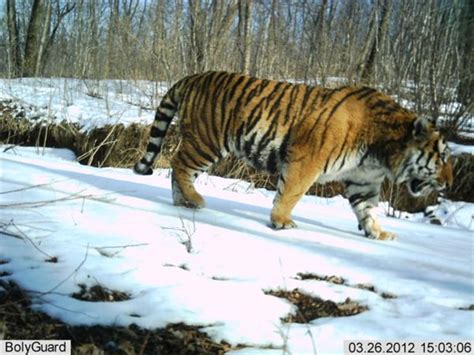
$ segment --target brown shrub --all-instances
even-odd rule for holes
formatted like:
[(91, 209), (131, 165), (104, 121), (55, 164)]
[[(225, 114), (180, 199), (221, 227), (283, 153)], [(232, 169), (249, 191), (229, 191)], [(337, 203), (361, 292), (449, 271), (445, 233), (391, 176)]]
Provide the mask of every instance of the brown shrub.
[(474, 203), (474, 155), (465, 153), (461, 154), (453, 157), (454, 182), (452, 187), (446, 192), (446, 197), (451, 200), (458, 201), (464, 201)]
[(396, 210), (409, 212), (412, 213), (421, 212), (428, 206), (437, 204), (437, 193), (433, 192), (425, 196), (415, 197), (411, 195), (405, 185), (398, 185), (386, 180), (383, 184), (381, 192), (381, 201), (388, 201), (391, 207), (392, 207)]

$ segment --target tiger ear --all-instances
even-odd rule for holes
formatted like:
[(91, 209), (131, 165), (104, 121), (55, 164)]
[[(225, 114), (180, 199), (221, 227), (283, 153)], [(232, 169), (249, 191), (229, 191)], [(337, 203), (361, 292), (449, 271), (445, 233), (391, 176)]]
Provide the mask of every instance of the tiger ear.
[(432, 130), (432, 124), (429, 120), (424, 117), (420, 116), (414, 121), (413, 128), (413, 137), (417, 140), (422, 140), (426, 138)]

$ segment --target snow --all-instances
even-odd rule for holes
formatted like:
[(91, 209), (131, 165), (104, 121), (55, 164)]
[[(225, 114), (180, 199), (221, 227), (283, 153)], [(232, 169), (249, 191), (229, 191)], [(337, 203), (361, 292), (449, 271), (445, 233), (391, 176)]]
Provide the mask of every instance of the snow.
[[(34, 307), (71, 324), (136, 325), (148, 328), (163, 327), (172, 322), (198, 325), (216, 341), (224, 340), (234, 345), (242, 344), (246, 347), (232, 354), (308, 354), (342, 353), (345, 339), (409, 340), (465, 340), (474, 338), (474, 312), (459, 310), (474, 304), (474, 204), (446, 201), (431, 210), (442, 226), (429, 224), (429, 219), (422, 214), (399, 213), (400, 218), (387, 218), (388, 205), (382, 202), (376, 211), (385, 229), (398, 234), (399, 240), (387, 242), (369, 240), (359, 231), (348, 201), (341, 197), (330, 198), (304, 197), (295, 208), (294, 217), (299, 229), (275, 231), (267, 227), (274, 194), (241, 181), (203, 175), (195, 183), (207, 200), (207, 207), (198, 211), (172, 206), (170, 170), (158, 170), (151, 176), (138, 176), (126, 169), (86, 167), (78, 164), (73, 153), (66, 149), (2, 146), (0, 150), (0, 272), (2, 279), (12, 279), (34, 296)], [(37, 122), (69, 122), (77, 124), (85, 131), (108, 124), (152, 123), (155, 105), (169, 85), (145, 81), (99, 81), (56, 78), (46, 79), (24, 78), (11, 80), (0, 79), (0, 99), (18, 110), (15, 114)], [(297, 309), (287, 301), (267, 294), (268, 290), (295, 290), (336, 302), (350, 298), (368, 307), (368, 311), (349, 317), (315, 319), (307, 324), (286, 324), (280, 320)], [(87, 302), (71, 297), (83, 285), (90, 287), (98, 284), (109, 289), (129, 293), (131, 299), (118, 302)], [(316, 280), (300, 280), (298, 273), (343, 277), (346, 282), (342, 285)], [(448, 143), (454, 154), (474, 152), (472, 147)], [(358, 284), (372, 284), (377, 292), (357, 288)], [(396, 299), (383, 298), (382, 293), (394, 294)], [(58, 263), (45, 262), (55, 256)]]
[[(451, 151), (452, 154), (455, 155), (461, 154), (463, 153), (474, 154), (474, 147), (473, 145), (469, 145), (459, 144), (451, 142), (448, 142), (448, 146)], [(464, 135), (467, 136), (467, 135), (468, 134)]]
[[(267, 227), (274, 194), (241, 181), (203, 175), (196, 184), (207, 200), (207, 207), (198, 211), (172, 206), (169, 170), (157, 170), (153, 176), (136, 176), (129, 170), (114, 168), (97, 168), (79, 165), (68, 150), (24, 148), (0, 146), (0, 261), (0, 273), (9, 272), (3, 279), (12, 279), (34, 295), (34, 307), (71, 324), (128, 325), (132, 323), (148, 328), (163, 327), (170, 323), (198, 325), (216, 341), (224, 340), (234, 345), (244, 344), (245, 348), (231, 353), (238, 354), (310, 354), (342, 353), (344, 339), (406, 340), (468, 340), (474, 337), (474, 312), (459, 309), (474, 304), (474, 283), (473, 204), (444, 202), (439, 209), (444, 226), (430, 225), (422, 215), (404, 215), (401, 219), (384, 217), (385, 206), (381, 204), (377, 210), (383, 226), (400, 237), (397, 241), (384, 242), (366, 239), (357, 228), (357, 222), (347, 201), (340, 196), (330, 199), (305, 196), (295, 209), (294, 217), (299, 229), (275, 231)], [(266, 294), (265, 290), (294, 289), (340, 303), (348, 297), (368, 307), (368, 311), (350, 317), (320, 318), (305, 324), (286, 324), (280, 320), (296, 309), (288, 301)], [(80, 290), (79, 284), (90, 286), (99, 284), (110, 289), (130, 293), (131, 299), (119, 302), (89, 302), (72, 298), (71, 294)], [(344, 286), (316, 280), (301, 280), (297, 273), (312, 273), (323, 276), (335, 275), (346, 279)], [(356, 288), (360, 283), (373, 285), (377, 292)], [(397, 297), (390, 299), (380, 297), (383, 291)], [(58, 257), (58, 263), (45, 262), (51, 257)]]
[(46, 120), (50, 122), (59, 122), (64, 121), (78, 124), (85, 131), (106, 125), (120, 123), (127, 125), (134, 123), (150, 124), (154, 117), (154, 110), (157, 104), (156, 100), (166, 92), (168, 85), (146, 81), (100, 80), (82, 80), (69, 78), (20, 78), (18, 79), (0, 79), (0, 101), (10, 101), (25, 108), (26, 116), (31, 120)]

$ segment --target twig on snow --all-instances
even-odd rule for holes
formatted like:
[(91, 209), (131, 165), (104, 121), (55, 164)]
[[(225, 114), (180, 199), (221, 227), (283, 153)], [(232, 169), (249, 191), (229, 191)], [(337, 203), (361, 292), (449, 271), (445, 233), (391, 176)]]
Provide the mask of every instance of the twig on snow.
[[(118, 246), (112, 246), (92, 247), (101, 255), (107, 257), (113, 257), (124, 249), (132, 247), (136, 247), (145, 246), (149, 244), (147, 243), (136, 243), (138, 244), (133, 244)], [(120, 249), (120, 250), (113, 252), (106, 251), (106, 249)]]
[(89, 247), (89, 245), (87, 245), (86, 252), (83, 259), (82, 260), (78, 265), (65, 279), (60, 282), (55, 286), (49, 290), (41, 293), (37, 296), (40, 297), (53, 292), (61, 286), (79, 271), (80, 269), (85, 263), (88, 257)]
[[(37, 244), (18, 227), (15, 223), (13, 219), (8, 222), (9, 223), (0, 222), (0, 229), (1, 227), (0, 233), (4, 234), (8, 236), (27, 241), (37, 250), (42, 254), (46, 256), (49, 260), (53, 257), (52, 256), (40, 248), (39, 248)], [(8, 230), (10, 227), (15, 229), (17, 233), (12, 232)]]

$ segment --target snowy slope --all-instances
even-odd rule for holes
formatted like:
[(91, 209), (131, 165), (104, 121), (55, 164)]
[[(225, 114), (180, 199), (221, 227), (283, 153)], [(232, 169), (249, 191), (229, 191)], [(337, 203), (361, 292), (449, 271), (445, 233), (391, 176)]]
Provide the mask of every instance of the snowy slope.
[[(384, 242), (365, 239), (357, 229), (357, 223), (347, 201), (341, 198), (326, 199), (307, 196), (295, 207), (294, 216), (299, 228), (294, 230), (274, 231), (267, 226), (274, 193), (252, 188), (249, 184), (233, 180), (204, 176), (196, 184), (206, 199), (208, 207), (197, 212), (172, 206), (169, 171), (162, 170), (149, 177), (137, 176), (124, 169), (84, 167), (73, 161), (70, 153), (62, 150), (47, 150), (39, 156), (34, 148), (15, 148), (7, 150), (2, 146), (0, 156), (0, 261), (0, 273), (8, 271), (9, 277), (37, 295), (35, 307), (71, 324), (138, 325), (144, 327), (162, 327), (169, 323), (184, 322), (191, 325), (203, 325), (206, 332), (215, 339), (248, 346), (237, 353), (281, 354), (285, 350), (293, 354), (342, 353), (344, 339), (382, 339), (386, 340), (419, 339), (445, 340), (474, 338), (474, 313), (459, 309), (474, 304), (474, 252), (472, 219), (474, 208), (473, 204), (459, 204), (451, 213), (445, 226), (428, 225), (415, 216), (410, 220), (385, 218), (383, 206), (379, 210), (383, 227), (399, 235), (398, 241)], [(287, 300), (264, 294), (264, 290), (295, 288), (321, 298), (342, 302), (348, 297), (367, 306), (370, 310), (351, 317), (321, 318), (306, 324), (286, 324), (279, 320), (296, 310)], [(87, 302), (70, 297), (79, 290), (79, 283), (91, 286), (99, 284), (110, 289), (129, 293), (132, 299), (119, 302)], [(347, 280), (344, 286), (323, 281), (298, 279), (297, 273), (312, 273), (323, 276), (337, 275)], [(353, 287), (361, 283), (373, 284), (378, 293)], [(397, 297), (389, 300), (381, 297), (381, 291)], [(58, 263), (44, 262), (51, 257), (57, 257)]]
[(168, 86), (161, 83), (146, 81), (104, 80), (83, 80), (67, 78), (19, 78), (17, 79), (0, 79), (0, 101), (12, 101), (15, 107), (20, 106), (28, 119), (35, 121), (59, 122), (64, 121), (77, 124), (85, 131), (108, 124), (121, 123), (125, 125), (132, 123), (139, 123), (148, 124), (152, 122), (157, 99), (164, 95)]

